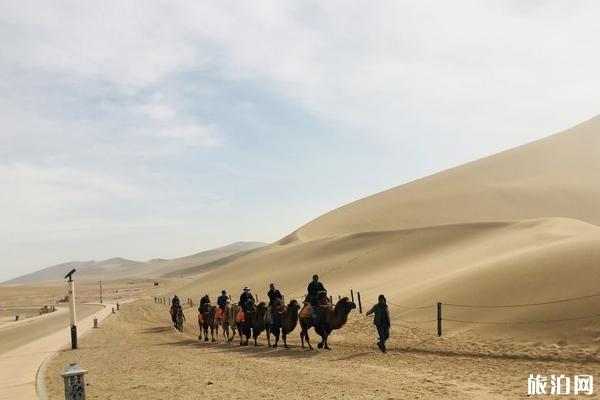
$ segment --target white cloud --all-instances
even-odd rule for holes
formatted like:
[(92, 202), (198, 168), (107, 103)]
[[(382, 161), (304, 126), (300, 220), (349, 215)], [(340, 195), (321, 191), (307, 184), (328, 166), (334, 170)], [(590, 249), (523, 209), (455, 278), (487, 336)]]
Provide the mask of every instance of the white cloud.
[[(557, 131), (600, 111), (600, 54), (599, 2), (589, 1), (453, 1), (381, 1), (370, 3), (343, 0), (282, 2), (278, 0), (156, 3), (141, 1), (86, 2), (66, 0), (48, 2), (24, 1), (0, 3), (0, 184), (5, 189), (0, 199), (0, 232), (64, 230), (106, 227), (114, 232), (129, 226), (149, 227), (180, 223), (200, 195), (225, 192), (237, 183), (219, 178), (207, 179), (192, 190), (193, 179), (184, 175), (191, 169), (207, 170), (206, 165), (191, 163), (207, 157), (187, 157), (184, 167), (173, 161), (196, 150), (199, 156), (230, 142), (244, 149), (222, 149), (224, 165), (241, 156), (257, 158), (231, 166), (243, 170), (241, 181), (265, 179), (251, 167), (262, 161), (278, 166), (285, 154), (267, 154), (277, 148), (265, 132), (258, 142), (245, 137), (244, 119), (230, 123), (238, 115), (222, 104), (211, 109), (213, 97), (220, 103), (238, 102), (246, 114), (268, 119), (268, 102), (279, 102), (297, 118), (316, 116), (315, 132), (310, 132), (312, 141), (328, 134), (327, 145), (332, 146), (330, 131), (361, 135), (361, 140), (391, 153), (410, 154), (371, 171), (380, 184), (397, 184), (394, 167), (403, 178), (444, 167)], [(238, 204), (227, 205), (223, 214), (208, 213), (215, 221), (204, 229), (238, 232), (239, 221), (220, 221), (230, 215), (248, 216), (247, 226), (260, 226), (241, 205), (260, 208), (265, 193), (240, 193)], [(364, 163), (377, 164), (379, 155), (365, 152), (356, 160), (344, 159), (348, 174), (364, 174)], [(299, 177), (312, 169), (312, 153), (293, 167)], [(153, 190), (148, 175), (163, 168), (162, 190)], [(287, 135), (285, 115), (264, 123), (266, 127), (280, 126), (279, 135)], [(314, 198), (321, 208), (334, 206), (330, 192)], [(255, 92), (233, 98), (231, 86)], [(281, 178), (282, 191), (301, 190)], [(143, 209), (157, 198), (161, 199), (151, 211)], [(280, 226), (282, 233), (295, 226)]]
[(176, 115), (176, 111), (171, 107), (167, 105), (163, 104), (157, 104), (149, 103), (137, 107), (136, 110), (147, 117), (152, 120), (161, 121), (165, 121), (173, 119)]
[(0, 198), (0, 218), (3, 222), (0, 228), (0, 233), (5, 233), (26, 230), (67, 228), (72, 221), (78, 221), (87, 211), (81, 211), (97, 208), (106, 202), (125, 201), (132, 198), (142, 197), (146, 194), (142, 189), (131, 183), (113, 176), (92, 172), (85, 171), (80, 168), (76, 170), (64, 168), (51, 168), (25, 163), (13, 163), (6, 165), (0, 165), (0, 185), (3, 189), (3, 194)]

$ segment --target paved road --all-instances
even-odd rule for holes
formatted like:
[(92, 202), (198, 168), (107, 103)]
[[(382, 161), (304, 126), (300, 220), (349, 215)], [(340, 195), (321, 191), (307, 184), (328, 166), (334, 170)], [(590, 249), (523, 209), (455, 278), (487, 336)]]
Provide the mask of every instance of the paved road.
[[(64, 328), (69, 326), (69, 313), (58, 311), (57, 312), (41, 316), (40, 318), (35, 317), (30, 320), (25, 320), (20, 324), (0, 329), (0, 355), (37, 339), (47, 336)], [(82, 320), (100, 310), (102, 306), (95, 305), (77, 304), (77, 314), (78, 320)]]

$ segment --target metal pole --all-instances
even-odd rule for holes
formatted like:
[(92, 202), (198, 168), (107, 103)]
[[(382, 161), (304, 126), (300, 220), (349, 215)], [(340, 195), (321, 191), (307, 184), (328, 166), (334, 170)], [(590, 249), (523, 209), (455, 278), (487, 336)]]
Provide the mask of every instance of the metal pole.
[(116, 303), (117, 311), (121, 310), (120, 309), (119, 298), (118, 292), (118, 289), (116, 289)]
[(100, 303), (103, 304), (102, 293), (102, 281), (99, 281), (100, 291)]
[(75, 295), (74, 282), (70, 276), (68, 281), (69, 287), (68, 295), (69, 295), (70, 314), (71, 334), (71, 339), (72, 349), (77, 349), (77, 333), (76, 318), (75, 299)]
[(354, 302), (354, 296), (352, 288), (351, 290), (351, 300), (353, 304)]
[(443, 303), (439, 302), (437, 304), (437, 333), (440, 338), (442, 335), (442, 304)]

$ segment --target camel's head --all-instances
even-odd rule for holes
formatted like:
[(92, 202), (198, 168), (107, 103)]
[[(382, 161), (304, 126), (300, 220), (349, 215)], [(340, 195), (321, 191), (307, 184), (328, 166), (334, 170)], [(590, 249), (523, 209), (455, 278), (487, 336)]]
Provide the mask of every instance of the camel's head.
[(260, 302), (257, 307), (257, 312), (260, 314), (265, 314), (268, 308), (266, 303), (264, 302)]
[(349, 299), (348, 297), (344, 297), (338, 301), (335, 307), (337, 308), (340, 307), (344, 312), (349, 313), (354, 309), (356, 308), (356, 304)]
[(301, 307), (299, 303), (294, 299), (292, 299), (288, 305), (287, 308), (293, 312), (295, 312), (299, 311)]

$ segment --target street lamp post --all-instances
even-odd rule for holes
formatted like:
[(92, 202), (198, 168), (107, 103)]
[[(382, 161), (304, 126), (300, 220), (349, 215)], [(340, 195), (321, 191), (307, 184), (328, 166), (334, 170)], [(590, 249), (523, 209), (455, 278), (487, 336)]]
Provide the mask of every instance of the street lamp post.
[(99, 285), (99, 292), (100, 304), (103, 304), (102, 293), (102, 281), (98, 281)]
[(68, 291), (70, 310), (71, 337), (72, 349), (77, 349), (77, 333), (76, 318), (75, 299), (75, 295), (74, 282), (72, 278), (73, 273), (75, 273), (77, 269), (72, 269), (65, 277), (65, 279), (68, 279)]

